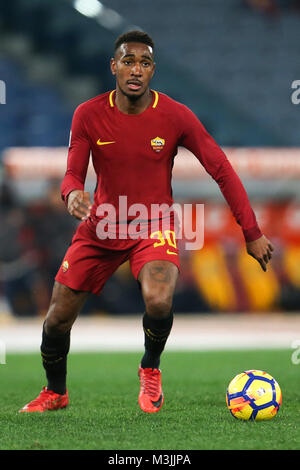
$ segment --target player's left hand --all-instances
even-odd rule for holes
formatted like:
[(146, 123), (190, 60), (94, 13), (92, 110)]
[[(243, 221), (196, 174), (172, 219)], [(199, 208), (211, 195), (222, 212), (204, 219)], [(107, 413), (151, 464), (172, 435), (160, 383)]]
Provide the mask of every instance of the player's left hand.
[(272, 256), (272, 252), (274, 251), (274, 247), (270, 241), (263, 235), (263, 236), (256, 240), (251, 242), (246, 242), (247, 252), (248, 254), (256, 259), (260, 264), (263, 271), (267, 271), (267, 263), (271, 260)]

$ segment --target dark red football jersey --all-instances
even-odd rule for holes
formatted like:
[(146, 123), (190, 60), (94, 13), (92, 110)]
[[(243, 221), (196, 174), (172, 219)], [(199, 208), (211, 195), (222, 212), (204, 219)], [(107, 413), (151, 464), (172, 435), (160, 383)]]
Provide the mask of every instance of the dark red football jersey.
[(83, 190), (90, 156), (97, 176), (97, 185), (94, 196), (94, 202), (90, 220), (96, 224), (99, 219), (96, 214), (97, 207), (102, 204), (112, 204), (118, 212), (119, 196), (126, 196), (128, 206), (139, 203), (144, 205), (150, 209), (151, 204), (167, 204), (171, 206), (173, 202), (171, 181), (173, 162), (179, 146), (183, 146), (193, 153), (219, 186), (235, 218), (242, 228), (246, 241), (256, 240), (262, 235), (242, 183), (224, 153), (207, 131), (193, 112), (183, 104), (177, 102), (166, 95), (152, 90), (153, 98), (152, 102), (146, 110), (139, 114), (126, 114), (121, 112), (115, 104), (115, 90), (98, 96), (78, 106), (73, 116), (68, 157), (67, 170), (62, 183), (62, 196), (65, 201), (70, 192), (75, 189)]

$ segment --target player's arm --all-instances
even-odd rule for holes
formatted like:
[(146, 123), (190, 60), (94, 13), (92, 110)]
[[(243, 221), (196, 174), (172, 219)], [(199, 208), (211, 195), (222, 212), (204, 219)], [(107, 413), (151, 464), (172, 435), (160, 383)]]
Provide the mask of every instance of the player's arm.
[(61, 187), (61, 191), (62, 197), (66, 204), (68, 210), (71, 215), (80, 220), (84, 220), (90, 215), (91, 205), (89, 193), (84, 191), (84, 186), (89, 162), (90, 150), (90, 142), (86, 131), (82, 114), (82, 109), (80, 105), (74, 113), (70, 135), (70, 141), (69, 146), (67, 168)]
[(260, 264), (263, 270), (266, 271), (266, 265), (271, 259), (274, 248), (270, 241), (263, 235), (257, 223), (255, 215), (252, 209), (245, 189), (241, 181), (223, 151), (209, 134), (195, 115), (187, 107), (182, 107), (181, 124), (183, 130), (181, 135), (180, 144), (190, 150), (198, 159), (207, 171), (217, 183), (237, 222), (241, 226), (245, 240), (248, 254), (255, 258)]

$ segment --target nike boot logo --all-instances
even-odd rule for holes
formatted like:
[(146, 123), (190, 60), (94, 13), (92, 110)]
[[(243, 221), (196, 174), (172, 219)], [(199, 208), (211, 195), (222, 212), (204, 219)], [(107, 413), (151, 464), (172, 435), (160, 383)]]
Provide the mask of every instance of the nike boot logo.
[(163, 395), (161, 394), (158, 400), (159, 401), (152, 401), (151, 399), (152, 404), (156, 407), (159, 408), (161, 404), (163, 397)]

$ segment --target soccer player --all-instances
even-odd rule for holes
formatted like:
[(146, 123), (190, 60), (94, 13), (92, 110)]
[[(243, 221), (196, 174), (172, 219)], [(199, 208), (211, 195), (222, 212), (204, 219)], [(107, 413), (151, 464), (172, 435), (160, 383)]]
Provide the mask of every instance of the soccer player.
[[(161, 224), (167, 214), (162, 213), (151, 225), (149, 233), (149, 216), (146, 221), (141, 217), (140, 225), (148, 236), (130, 237), (123, 236), (134, 217), (128, 211), (125, 215), (120, 206), (120, 196), (125, 197), (128, 208), (137, 203), (150, 210), (155, 204), (173, 206), (171, 179), (173, 162), (178, 146), (184, 146), (194, 154), (219, 186), (243, 232), (248, 253), (258, 261), (264, 271), (272, 255), (273, 246), (260, 230), (243, 185), (223, 152), (190, 109), (167, 96), (151, 89), (150, 84), (155, 69), (153, 40), (144, 32), (130, 31), (116, 39), (114, 55), (110, 64), (112, 73), (116, 79), (116, 89), (98, 96), (78, 106), (75, 111), (72, 123), (66, 173), (62, 183), (62, 197), (70, 214), (81, 221), (56, 276), (50, 306), (43, 325), (41, 349), (42, 361), (48, 382), (37, 398), (23, 407), (20, 412), (41, 412), (65, 407), (68, 403), (66, 380), (71, 328), (85, 300), (91, 292), (99, 295), (106, 281), (122, 263), (129, 260), (132, 272), (140, 286), (145, 306), (143, 321), (145, 350), (138, 371), (140, 381), (139, 404), (142, 410), (149, 413), (156, 412), (161, 408), (164, 398), (161, 383), (160, 358), (173, 324), (172, 302), (179, 270), (178, 248), (176, 242), (177, 227), (175, 217), (170, 217), (170, 230), (163, 231)], [(93, 204), (84, 188), (90, 153), (97, 178)], [(105, 210), (112, 207), (122, 216), (108, 224)], [(106, 229), (106, 237), (102, 236)]]

